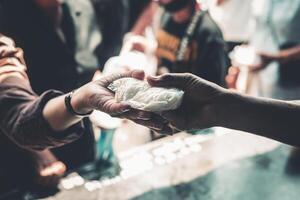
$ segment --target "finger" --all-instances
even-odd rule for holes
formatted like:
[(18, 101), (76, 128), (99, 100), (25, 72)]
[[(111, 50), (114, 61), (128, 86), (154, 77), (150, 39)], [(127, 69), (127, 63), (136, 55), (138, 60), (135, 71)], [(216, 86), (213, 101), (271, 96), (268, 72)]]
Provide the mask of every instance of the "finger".
[(26, 71), (26, 68), (18, 59), (14, 58), (3, 58), (5, 59), (0, 59), (0, 67), (7, 66), (12, 66), (19, 69)]
[(16, 48), (12, 46), (0, 46), (0, 56), (6, 58), (13, 58), (18, 59), (18, 60), (21, 64), (26, 65), (26, 63), (24, 59), (24, 53), (22, 49), (20, 48)]
[(27, 72), (24, 71), (26, 71), (25, 68), (18, 67), (10, 65), (3, 65), (2, 67), (0, 63), (0, 72), (1, 74), (13, 72), (18, 72), (23, 74)]
[(145, 75), (144, 72), (145, 71), (137, 70), (134, 70), (130, 71), (121, 73), (113, 74), (114, 75), (105, 76), (99, 80), (99, 84), (103, 87), (107, 88), (110, 84), (116, 80), (127, 77), (135, 78), (138, 79), (143, 80)]
[(18, 58), (21, 63), (26, 66), (26, 63), (24, 57), (24, 53), (22, 49), (20, 48), (16, 48), (16, 50), (15, 57)]
[[(110, 115), (115, 116), (125, 112), (127, 112), (131, 109), (130, 105), (123, 103), (118, 103), (115, 99), (111, 98), (111, 99), (101, 101), (99, 106), (98, 107), (99, 110), (104, 112)], [(102, 103), (103, 102), (105, 103)]]
[(239, 67), (235, 67), (233, 66), (228, 69), (228, 74), (231, 75), (237, 75), (241, 72), (240, 71)]
[(153, 118), (153, 114), (149, 112), (139, 110), (135, 109), (130, 109), (129, 111), (121, 113), (118, 115), (116, 115), (116, 117), (129, 119), (132, 120), (149, 120)]
[(168, 125), (165, 125), (162, 130), (159, 131), (151, 129), (157, 133), (165, 135), (173, 135), (174, 133), (173, 129)]
[(66, 168), (65, 164), (59, 161), (52, 164), (52, 166), (54, 171), (54, 175), (55, 174), (58, 176), (63, 176), (64, 172), (65, 174)]
[(12, 39), (1, 34), (0, 35), (0, 46), (4, 46), (2, 45), (9, 46), (13, 46), (14, 48), (15, 44), (14, 41)]
[(14, 55), (17, 51), (17, 49), (15, 47), (11, 46), (0, 46), (0, 53), (1, 57), (8, 57)]
[(162, 130), (158, 130), (150, 129), (159, 134), (168, 135), (172, 135), (176, 133), (181, 132), (180, 130), (179, 132), (179, 130), (175, 128), (171, 125), (169, 123), (165, 124)]
[(9, 73), (3, 73), (5, 74), (0, 73), (0, 83), (1, 83), (7, 79), (10, 78), (14, 77), (15, 78), (24, 79), (28, 80), (28, 77), (23, 75), (20, 74), (22, 73), (16, 72), (11, 72)]
[(157, 87), (174, 87), (182, 89), (185, 89), (187, 86), (190, 80), (192, 79), (193, 75), (185, 73), (179, 73), (177, 74), (166, 74), (159, 76), (156, 77), (150, 76), (147, 77), (147, 80), (150, 85)]
[(135, 120), (131, 120), (134, 122), (140, 125), (147, 127), (156, 131), (162, 131), (164, 127), (164, 124), (163, 123), (156, 120), (141, 120), (137, 119)]

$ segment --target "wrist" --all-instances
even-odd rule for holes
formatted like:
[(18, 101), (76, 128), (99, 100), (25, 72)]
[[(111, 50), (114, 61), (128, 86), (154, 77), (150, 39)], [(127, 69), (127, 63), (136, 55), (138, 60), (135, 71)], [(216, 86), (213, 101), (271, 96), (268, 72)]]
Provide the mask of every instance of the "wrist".
[(290, 53), (286, 50), (285, 51), (281, 51), (277, 57), (277, 59), (276, 60), (281, 63), (285, 63), (289, 61), (290, 57)]
[(215, 113), (214, 122), (214, 126), (226, 127), (226, 122), (230, 117), (231, 112), (232, 112), (231, 108), (234, 103), (233, 103), (239, 94), (231, 90), (226, 89), (222, 89), (224, 90), (217, 96), (214, 104), (213, 105), (213, 113)]
[(72, 95), (72, 99), (71, 99), (70, 103), (73, 109), (76, 113), (79, 113), (84, 115), (86, 113), (90, 113), (94, 110), (87, 104), (86, 98), (85, 97), (87, 96), (81, 88), (78, 88), (80, 89), (74, 91)]

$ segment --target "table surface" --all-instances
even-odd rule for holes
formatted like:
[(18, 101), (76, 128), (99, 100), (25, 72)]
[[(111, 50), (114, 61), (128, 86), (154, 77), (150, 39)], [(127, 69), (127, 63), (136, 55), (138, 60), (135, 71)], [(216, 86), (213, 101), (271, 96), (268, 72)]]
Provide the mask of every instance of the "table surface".
[[(49, 200), (103, 200), (107, 199), (111, 200), (128, 199), (146, 200), (154, 199), (158, 200), (163, 199), (175, 199), (229, 200), (254, 200), (258, 199), (271, 200), (283, 200), (298, 199), (300, 192), (299, 188), (300, 184), (300, 164), (298, 167), (291, 164), (289, 158), (291, 147), (277, 143), (277, 142), (245, 133), (223, 129), (217, 129), (216, 132), (221, 134), (217, 136), (191, 136), (184, 134), (166, 138), (134, 149), (124, 153), (120, 156), (121, 166), (124, 168), (120, 176), (110, 179), (92, 182), (86, 180), (82, 182), (78, 186), (71, 189), (64, 189), (54, 196), (46, 199)], [(72, 179), (72, 175), (64, 180), (65, 184)]]

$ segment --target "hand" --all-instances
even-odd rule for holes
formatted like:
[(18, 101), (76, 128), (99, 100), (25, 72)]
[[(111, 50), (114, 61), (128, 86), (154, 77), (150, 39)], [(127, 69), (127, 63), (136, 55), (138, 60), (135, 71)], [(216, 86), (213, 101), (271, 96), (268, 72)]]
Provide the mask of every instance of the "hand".
[(240, 72), (240, 71), (239, 67), (232, 66), (228, 69), (228, 73), (225, 78), (226, 83), (227, 87), (227, 88), (232, 89), (237, 89), (237, 82)]
[(4, 81), (6, 78), (14, 76), (19, 78), (28, 80), (27, 74), (26, 71), (27, 70), (25, 61), (24, 60), (23, 53), (22, 49), (18, 48), (16, 48), (14, 43), (11, 39), (4, 36), (0, 35), (0, 83)]
[(128, 104), (116, 102), (114, 95), (115, 94), (106, 88), (114, 81), (118, 79), (126, 77), (130, 77), (142, 80), (144, 79), (144, 72), (136, 70), (107, 76), (103, 76), (98, 80), (87, 84), (75, 91), (72, 100), (72, 105), (76, 112), (81, 113), (87, 113), (92, 110), (98, 110), (106, 113), (114, 117), (124, 118), (129, 119), (137, 123), (145, 126), (156, 131), (161, 131), (165, 127), (164, 120), (159, 116), (152, 113), (138, 110), (131, 108)]
[(250, 66), (250, 70), (253, 71), (253, 72), (262, 70), (266, 68), (271, 62), (278, 61), (280, 60), (280, 54), (276, 54), (261, 52), (263, 53), (259, 53), (259, 56), (261, 61), (260, 63), (256, 65)]
[(185, 92), (183, 101), (181, 106), (177, 110), (164, 112), (161, 114), (164, 119), (168, 120), (169, 124), (173, 131), (186, 130), (200, 129), (207, 128), (217, 125), (217, 115), (215, 109), (219, 101), (219, 97), (220, 97), (224, 94), (226, 90), (214, 84), (204, 80), (194, 75), (190, 74), (167, 74), (157, 77), (148, 77), (148, 81), (150, 85), (158, 87), (171, 87), (181, 89)]

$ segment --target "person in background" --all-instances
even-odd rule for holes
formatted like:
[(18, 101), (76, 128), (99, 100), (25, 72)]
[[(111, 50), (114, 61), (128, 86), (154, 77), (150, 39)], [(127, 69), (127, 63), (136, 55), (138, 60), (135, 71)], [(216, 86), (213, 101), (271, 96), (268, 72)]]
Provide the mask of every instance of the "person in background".
[(101, 44), (97, 47), (96, 52), (99, 61), (99, 65), (101, 72), (105, 64), (110, 57), (119, 55), (122, 45), (123, 41), (123, 37), (129, 28), (129, 11), (128, 2), (123, 0), (91, 0), (92, 3), (95, 10), (95, 14), (101, 31), (102, 37)]
[(172, 72), (176, 73), (185, 72), (189, 72), (220, 85), (224, 85), (224, 80), (228, 65), (228, 60), (225, 42), (224, 41), (220, 30), (213, 20), (210, 15), (205, 9), (205, 5), (199, 3), (194, 0), (159, 0), (157, 1), (165, 10), (161, 18), (161, 24), (157, 34), (158, 47), (156, 52), (159, 62), (159, 70), (158, 74), (162, 74), (166, 72)]
[[(18, 45), (26, 52), (25, 57), (28, 67), (28, 75), (33, 91), (40, 95), (44, 92), (50, 89), (55, 89), (64, 92), (68, 92), (90, 81), (99, 65), (95, 50), (101, 41), (101, 34), (96, 23), (94, 12), (90, 1), (80, 0), (68, 0), (64, 1), (56, 0), (2, 0), (0, 3), (0, 32), (13, 38)], [(84, 130), (85, 134), (79, 139), (61, 147), (51, 149), (47, 155), (39, 156), (43, 159), (54, 156), (60, 161), (65, 164), (69, 171), (86, 163), (94, 161), (95, 157), (95, 140), (89, 120), (87, 117), (84, 121)]]
[(209, 10), (212, 17), (216, 22), (219, 26), (222, 31), (225, 40), (227, 43), (229, 53), (234, 49), (235, 46), (248, 43), (251, 35), (252, 33), (253, 35), (252, 10), (251, 8), (253, 0), (246, 0), (242, 1), (238, 0), (209, 0)]
[[(300, 59), (300, 48), (299, 34), (300, 26), (298, 22), (300, 18), (300, 2), (291, 0), (284, 1), (262, 0), (264, 1), (254, 0), (252, 7), (252, 14), (255, 21), (254, 33), (250, 39), (249, 45), (255, 47), (256, 50), (261, 62), (250, 67), (251, 71), (256, 72), (256, 76), (261, 80), (260, 88), (262, 96), (290, 100), (299, 98), (299, 79), (297, 75), (299, 73)], [(230, 78), (229, 84), (233, 86), (239, 74), (237, 69), (230, 69), (229, 74)]]
[[(149, 5), (152, 3), (151, 0), (126, 0), (129, 12), (128, 13), (128, 27), (127, 31), (132, 31), (133, 28), (134, 30), (136, 26), (139, 19), (140, 18), (145, 14), (145, 11), (149, 10)], [(151, 21), (152, 20), (151, 16), (150, 18), (147, 18)]]

